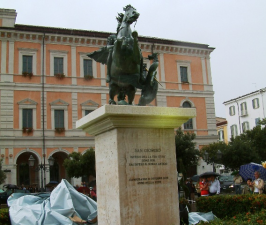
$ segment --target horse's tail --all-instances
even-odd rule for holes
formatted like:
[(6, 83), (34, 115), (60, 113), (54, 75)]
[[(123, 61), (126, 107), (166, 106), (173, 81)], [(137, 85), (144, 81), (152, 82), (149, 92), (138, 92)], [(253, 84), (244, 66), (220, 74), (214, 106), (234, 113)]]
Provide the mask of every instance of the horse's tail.
[(156, 74), (157, 74), (156, 70), (158, 66), (158, 62), (152, 62), (154, 63), (150, 66), (148, 74), (144, 83), (144, 86), (141, 92), (141, 97), (140, 97), (138, 105), (143, 106), (147, 105), (148, 104), (154, 100), (157, 94), (158, 88), (158, 83), (156, 79)]

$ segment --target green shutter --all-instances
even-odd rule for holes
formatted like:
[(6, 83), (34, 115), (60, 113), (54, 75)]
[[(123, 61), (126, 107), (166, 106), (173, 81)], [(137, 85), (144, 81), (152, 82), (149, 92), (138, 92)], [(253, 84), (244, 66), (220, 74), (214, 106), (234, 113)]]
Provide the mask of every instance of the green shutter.
[(64, 128), (64, 110), (55, 110), (54, 112), (55, 124), (55, 128)]
[(63, 58), (61, 57), (54, 57), (54, 74), (63, 74)]
[(182, 67), (181, 65), (180, 69), (181, 75), (181, 82), (188, 82), (187, 67)]
[(32, 121), (33, 120), (32, 115), (32, 109), (23, 109), (22, 114), (23, 114), (22, 117), (22, 127), (25, 128), (30, 128), (34, 127), (31, 125), (33, 124)]
[(23, 59), (22, 59), (23, 61), (23, 65), (22, 72), (32, 73), (32, 65), (33, 57), (31, 56), (23, 55)]
[(92, 65), (92, 60), (86, 59), (85, 58), (83, 62), (84, 76), (93, 76)]

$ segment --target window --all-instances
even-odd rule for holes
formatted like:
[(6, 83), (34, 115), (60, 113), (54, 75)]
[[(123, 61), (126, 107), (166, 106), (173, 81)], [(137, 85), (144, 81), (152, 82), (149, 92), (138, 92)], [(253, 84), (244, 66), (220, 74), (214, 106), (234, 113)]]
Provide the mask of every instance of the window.
[[(185, 123), (184, 124), (184, 129), (193, 129), (193, 121), (194, 120), (190, 119)], [(183, 108), (191, 108), (191, 104), (188, 102), (186, 101), (182, 104)]]
[(58, 74), (62, 74), (64, 73), (63, 70), (63, 58), (61, 57), (54, 57), (54, 75)]
[(22, 73), (32, 73), (33, 70), (32, 65), (33, 60), (33, 56), (27, 55), (23, 55), (23, 60), (22, 58), (23, 63), (22, 68)]
[(87, 115), (92, 112), (99, 107), (99, 104), (91, 100), (88, 100), (86, 101), (82, 103), (81, 102), (82, 112), (82, 117), (86, 116)]
[(235, 115), (235, 106), (230, 106), (229, 109), (229, 115), (231, 116)]
[(54, 110), (54, 116), (55, 128), (64, 128), (64, 110)]
[(58, 74), (64, 74), (66, 77), (68, 74), (68, 69), (67, 65), (68, 59), (68, 51), (60, 50), (49, 50), (50, 54), (50, 76), (52, 76)]
[(84, 69), (83, 67), (84, 71), (84, 77), (89, 76), (93, 76), (92, 65), (92, 60), (86, 59), (84, 59), (83, 65)]
[(260, 118), (255, 118), (255, 123), (256, 127), (258, 124), (259, 126)]
[(247, 111), (247, 106), (246, 102), (244, 102), (240, 104), (241, 114), (241, 116), (246, 116), (248, 114)]
[(18, 61), (19, 67), (19, 72), (20, 74), (27, 73), (31, 73), (35, 75), (37, 74), (37, 55), (38, 49), (24, 48), (18, 48), (19, 54), (19, 63)]
[(178, 85), (178, 89), (183, 90), (181, 89), (185, 87), (182, 86), (182, 83), (188, 83), (189, 89), (190, 90), (192, 90), (192, 83), (191, 66), (191, 61), (185, 60), (177, 60), (176, 63), (177, 61)]
[(242, 124), (242, 128), (243, 132), (247, 132), (245, 131), (249, 130), (249, 122), (245, 121), (247, 122), (243, 122)]
[(68, 129), (68, 103), (60, 99), (58, 99), (50, 103), (51, 107), (51, 128), (55, 130), (60, 132)]
[(23, 120), (22, 118), (22, 128), (33, 128), (33, 110), (31, 109), (23, 109), (22, 112), (23, 115), (22, 116)]
[(94, 111), (95, 110), (85, 110), (85, 116)]
[(28, 98), (27, 98), (18, 102), (19, 108), (19, 129), (23, 129), (28, 128), (36, 129), (36, 115), (37, 105), (38, 103)]
[(231, 133), (231, 137), (236, 137), (238, 134), (237, 129), (237, 125), (233, 125), (230, 127)]
[(188, 78), (187, 67), (181, 66), (180, 68), (181, 78), (181, 82), (186, 83), (188, 83)]
[(259, 108), (259, 100), (260, 99), (256, 98), (252, 100), (252, 104), (254, 110), (255, 109)]
[(219, 141), (223, 141), (224, 139), (224, 131), (223, 130), (219, 130), (218, 133), (218, 137)]

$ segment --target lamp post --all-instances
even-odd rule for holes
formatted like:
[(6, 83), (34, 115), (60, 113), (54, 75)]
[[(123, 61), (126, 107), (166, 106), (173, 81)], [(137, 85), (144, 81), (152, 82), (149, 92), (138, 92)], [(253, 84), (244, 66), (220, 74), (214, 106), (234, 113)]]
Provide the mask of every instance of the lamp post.
[[(38, 165), (36, 169), (38, 172), (40, 169), (41, 173), (41, 188), (42, 192), (44, 189), (44, 185), (43, 172), (44, 174), (47, 170), (48, 173), (50, 165), (51, 166), (55, 165), (54, 164), (55, 159), (51, 156), (50, 156), (48, 160), (49, 164), (49, 167), (44, 166), (46, 165), (44, 163), (43, 165), (41, 161), (41, 164)], [(31, 154), (28, 160), (29, 162), (29, 166), (32, 167), (34, 166), (35, 160), (33, 156)]]
[[(213, 170), (213, 172), (217, 172), (215, 170), (214, 164), (215, 164), (214, 160), (215, 158), (213, 157), (210, 158), (208, 152), (205, 152), (204, 155), (204, 162), (205, 160), (207, 164), (212, 164)], [(222, 155), (222, 152), (219, 150), (218, 149), (216, 156), (216, 159), (221, 159)]]

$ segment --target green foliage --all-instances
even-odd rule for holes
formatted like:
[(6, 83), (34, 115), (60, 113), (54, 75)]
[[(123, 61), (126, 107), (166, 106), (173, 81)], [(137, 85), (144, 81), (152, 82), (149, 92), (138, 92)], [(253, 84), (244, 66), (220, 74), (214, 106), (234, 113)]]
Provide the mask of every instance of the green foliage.
[[(234, 138), (232, 138), (228, 145), (222, 142), (216, 142), (202, 148), (202, 154), (207, 151), (210, 157), (214, 158), (214, 162), (222, 164), (227, 168), (233, 170), (239, 170), (239, 167), (242, 165), (250, 163), (250, 162), (261, 163), (261, 161), (266, 161), (266, 127), (259, 125), (252, 129)], [(220, 160), (214, 156), (216, 156), (218, 150), (222, 151), (222, 157)], [(260, 123), (266, 123), (265, 119)]]
[[(208, 225), (249, 225), (262, 224), (266, 224), (266, 209), (262, 209), (261, 211), (253, 213), (248, 212), (246, 213), (238, 214), (230, 218), (228, 218), (224, 220), (217, 219), (209, 222)], [(207, 223), (202, 221), (198, 223), (198, 225), (202, 225)]]
[(95, 151), (92, 149), (94, 148), (91, 148), (87, 150), (86, 151), (82, 156), (82, 154), (78, 152), (74, 152), (70, 154), (69, 154), (68, 158), (65, 159), (63, 164), (66, 169), (68, 176), (77, 178), (82, 176), (86, 176), (88, 177), (91, 175), (95, 176), (96, 172), (95, 171)]
[(9, 216), (9, 209), (7, 208), (2, 208), (4, 209), (0, 209), (0, 224), (3, 225), (9, 225), (11, 224)]
[(0, 184), (4, 183), (6, 178), (6, 174), (3, 172), (2, 167), (2, 161), (4, 160), (0, 160)]
[(192, 141), (195, 139), (196, 135), (193, 133), (184, 133), (181, 129), (177, 129), (176, 132), (175, 139), (176, 149), (177, 169), (178, 171), (183, 173), (184, 177), (186, 177), (186, 173), (187, 169), (194, 165), (198, 165), (198, 158), (200, 157), (200, 153), (198, 149), (195, 148), (196, 143)]
[(209, 197), (205, 197), (199, 198), (196, 200), (197, 206), (197, 210), (200, 212), (208, 212), (212, 211), (214, 215), (221, 219), (234, 217), (236, 215), (240, 213), (243, 214), (248, 213), (246, 212), (254, 213), (266, 208), (266, 195), (257, 195), (247, 194), (245, 195), (220, 195)]

